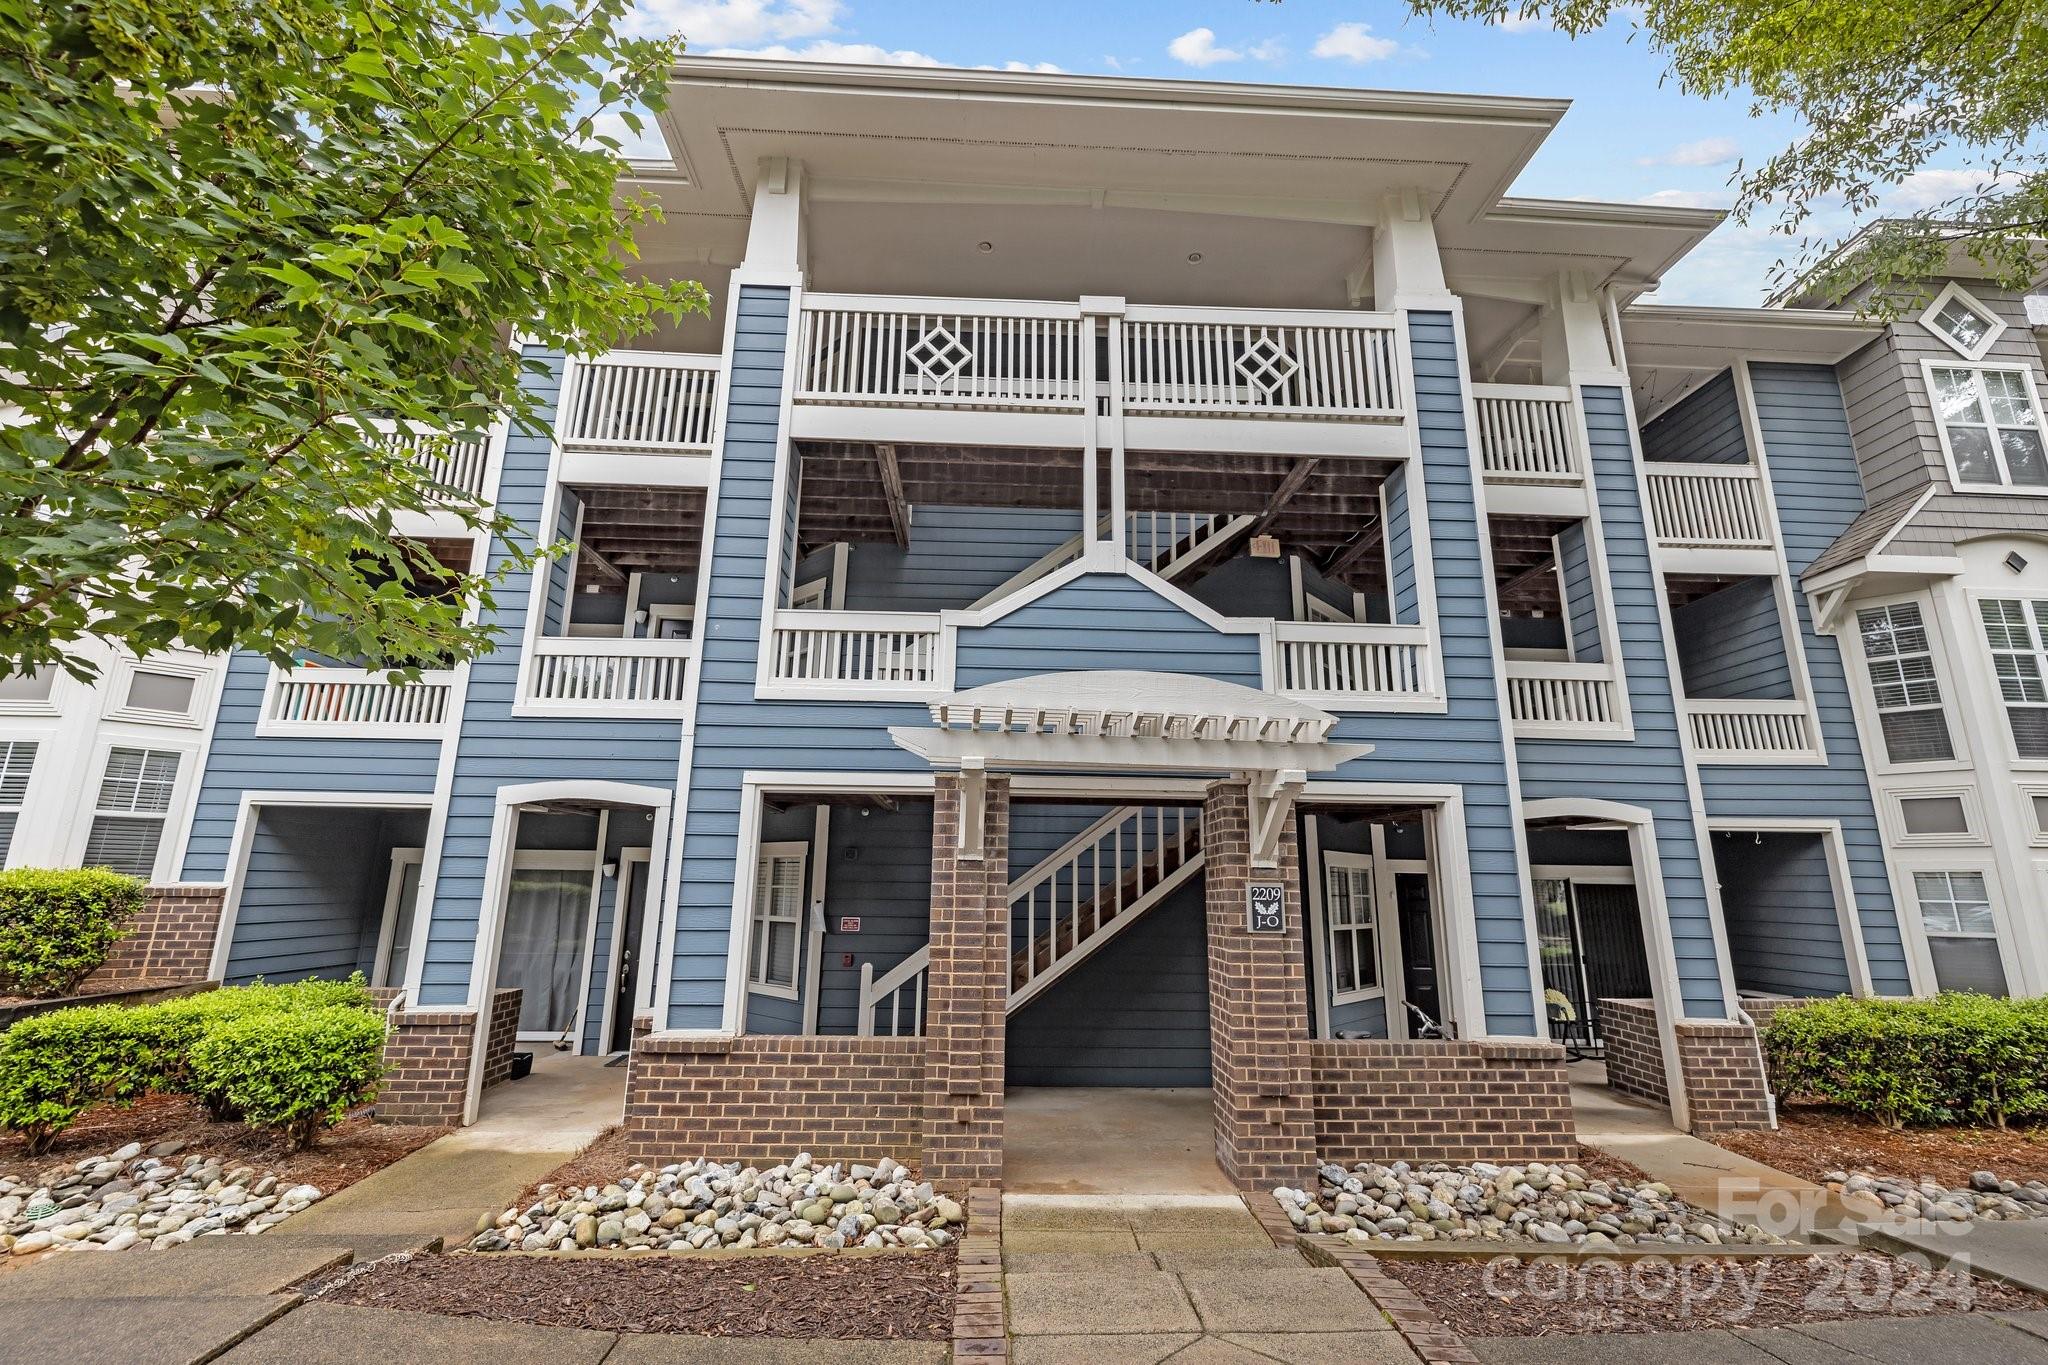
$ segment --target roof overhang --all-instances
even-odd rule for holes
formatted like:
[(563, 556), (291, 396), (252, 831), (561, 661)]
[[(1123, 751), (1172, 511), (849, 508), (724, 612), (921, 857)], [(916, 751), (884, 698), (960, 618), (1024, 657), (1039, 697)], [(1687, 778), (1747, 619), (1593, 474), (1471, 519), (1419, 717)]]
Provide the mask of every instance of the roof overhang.
[(932, 727), (891, 726), (893, 742), (940, 768), (1197, 773), (1324, 772), (1372, 752), (1372, 746), (1331, 741), (1336, 718), (1308, 704), (1221, 680), (1141, 671), (1104, 670), (1036, 675), (989, 684), (931, 702)]
[(1835, 365), (1884, 333), (1884, 327), (1848, 311), (1787, 308), (1721, 308), (1638, 303), (1622, 313), (1624, 348), (1643, 419), (1648, 420), (1701, 382), (1743, 359)]

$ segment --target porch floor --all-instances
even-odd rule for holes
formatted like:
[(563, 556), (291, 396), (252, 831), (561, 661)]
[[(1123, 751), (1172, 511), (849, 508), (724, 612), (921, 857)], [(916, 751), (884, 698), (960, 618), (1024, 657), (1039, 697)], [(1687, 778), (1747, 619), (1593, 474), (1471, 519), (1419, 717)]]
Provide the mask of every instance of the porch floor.
[(1009, 1089), (1004, 1100), (1004, 1188), (1009, 1193), (1117, 1195), (1232, 1194), (1236, 1191), (1216, 1165), (1210, 1089), (1126, 1088), (1025, 1088)]

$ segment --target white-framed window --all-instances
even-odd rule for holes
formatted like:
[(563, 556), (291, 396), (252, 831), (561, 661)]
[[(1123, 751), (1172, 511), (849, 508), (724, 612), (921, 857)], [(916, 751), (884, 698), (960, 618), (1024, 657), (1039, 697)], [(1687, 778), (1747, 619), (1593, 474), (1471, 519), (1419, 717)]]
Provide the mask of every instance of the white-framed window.
[(154, 876), (176, 790), (183, 754), (178, 750), (116, 745), (110, 749), (103, 767), (81, 864), (88, 867), (103, 867), (145, 879)]
[(2044, 659), (2043, 641), (2048, 638), (2048, 601), (2004, 598), (1983, 598), (1977, 603), (2016, 754), (2021, 759), (2048, 759), (2048, 659)]
[(210, 670), (204, 665), (187, 664), (152, 658), (139, 661), (121, 660), (112, 669), (106, 683), (105, 716), (110, 719), (151, 724), (193, 727), (202, 723), (202, 711), (207, 698)]
[(30, 740), (0, 740), (0, 867), (6, 866), (11, 843), (25, 799), (39, 744)]
[(654, 639), (685, 640), (693, 635), (694, 606), (690, 604), (652, 604), (647, 609), (647, 636)]
[(1951, 761), (1955, 757), (1942, 700), (1940, 685), (1920, 606), (1909, 601), (1863, 609), (1858, 612), (1859, 635), (1889, 761), (1894, 764)]
[(2048, 492), (2048, 447), (2044, 447), (2041, 409), (2030, 373), (2026, 369), (1943, 363), (1924, 361), (1926, 379), (1934, 406), (1937, 427), (1953, 483), (1958, 489)]
[(1920, 317), (1919, 322), (1964, 358), (1973, 361), (1981, 358), (2006, 327), (2004, 321), (1951, 280)]
[(1892, 806), (1893, 842), (1899, 846), (1985, 844), (1975, 788), (1967, 786), (1919, 787), (1888, 793)]
[(825, 577), (819, 577), (796, 586), (792, 593), (790, 606), (792, 610), (825, 610), (828, 606), (828, 592), (831, 581)]
[(762, 844), (758, 859), (749, 956), (749, 984), (754, 990), (795, 998), (797, 991), (798, 948), (807, 889), (805, 873), (807, 846), (799, 842)]
[(2029, 843), (2035, 846), (2048, 846), (2048, 786), (2024, 785), (2018, 787), (2018, 796), (2030, 819), (2031, 829)]
[(1930, 936), (1948, 936), (1995, 937), (1997, 929), (1985, 875), (1981, 872), (1961, 871), (1916, 871), (1914, 877), (1916, 898), (1924, 928)]
[(1332, 966), (1331, 1003), (1342, 1004), (1380, 994), (1378, 929), (1371, 858), (1363, 855), (1329, 852), (1324, 854), (1324, 922)]
[(391, 850), (391, 861), (378, 946), (373, 965), (372, 986), (397, 988), (405, 985), (418, 909), (418, 897), (423, 869), (424, 848), (396, 847)]
[(61, 670), (56, 665), (45, 665), (32, 672), (0, 677), (0, 714), (35, 715), (55, 714), (58, 710), (54, 694)]

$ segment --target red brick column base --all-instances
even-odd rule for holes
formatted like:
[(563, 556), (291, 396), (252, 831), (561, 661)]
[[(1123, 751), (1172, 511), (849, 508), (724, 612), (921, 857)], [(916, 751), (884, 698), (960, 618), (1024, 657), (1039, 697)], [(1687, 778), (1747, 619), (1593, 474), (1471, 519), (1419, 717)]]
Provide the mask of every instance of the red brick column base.
[[(1674, 1027), (1691, 1132), (1704, 1136), (1770, 1126), (1769, 1086), (1760, 1055), (1758, 1029), (1747, 1022), (1678, 1020)], [(1661, 1105), (1670, 1104), (1667, 1073), (1656, 1027), (1653, 1001), (1637, 999), (1603, 999), (1601, 1013), (1609, 1084), (1614, 1088)], [(1784, 1002), (1744, 1002), (1742, 1007), (1766, 1017)]]
[(519, 988), (499, 988), (493, 994), (485, 1052), (482, 1088), (487, 1089), (510, 1078), (513, 1053), (516, 1049), (518, 1021), (523, 1001), (523, 991)]
[(926, 1054), (922, 1174), (929, 1182), (954, 1190), (1000, 1185), (1002, 1174), (1003, 1110), (1006, 1022), (1010, 967), (1008, 881), (1009, 781), (993, 773), (984, 777), (982, 857), (959, 856), (963, 781), (958, 774), (941, 774), (935, 780), (928, 977), (925, 1022)]
[(143, 909), (132, 919), (102, 965), (81, 982), (80, 991), (110, 989), (140, 981), (182, 982), (207, 980), (223, 909), (225, 889), (217, 886), (162, 885), (147, 887)]
[(657, 1165), (704, 1156), (771, 1165), (808, 1150), (821, 1162), (872, 1162), (886, 1155), (906, 1165), (916, 1163), (925, 1146), (924, 1115), (927, 1039), (764, 1035), (700, 1037), (660, 1031), (636, 1037), (629, 1070), (625, 1116), (630, 1158)]
[[(1292, 817), (1283, 818), (1275, 869), (1252, 869), (1252, 830), (1246, 781), (1218, 782), (1209, 788), (1203, 811), (1213, 1106), (1217, 1163), (1240, 1187), (1301, 1186), (1313, 1181), (1315, 1140), (1307, 1035), (1308, 1003), (1296, 842)], [(1247, 885), (1255, 880), (1284, 886), (1285, 933), (1253, 934), (1247, 926)]]
[(1317, 1040), (1309, 1044), (1314, 1096), (1316, 1152), (1321, 1160), (1346, 1165), (1364, 1161), (1555, 1161), (1576, 1159), (1577, 1145), (1563, 1048), (1548, 1042)]
[(420, 1126), (461, 1125), (478, 1024), (476, 1011), (465, 1006), (402, 1011), (393, 1022), (385, 1044), (386, 1078), (376, 1106), (379, 1121)]

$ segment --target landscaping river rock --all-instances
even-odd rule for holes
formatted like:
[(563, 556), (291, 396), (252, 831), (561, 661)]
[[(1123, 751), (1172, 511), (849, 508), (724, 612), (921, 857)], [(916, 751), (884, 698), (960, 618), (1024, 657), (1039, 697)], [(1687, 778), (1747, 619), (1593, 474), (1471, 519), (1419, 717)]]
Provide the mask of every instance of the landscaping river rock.
[(1574, 1164), (1360, 1164), (1350, 1169), (1330, 1163), (1320, 1166), (1317, 1193), (1281, 1187), (1273, 1194), (1298, 1231), (1337, 1235), (1359, 1244), (1380, 1241), (1487, 1240), (1595, 1246), (1626, 1246), (1647, 1244), (1782, 1245), (1788, 1240), (1752, 1224), (1733, 1226), (1684, 1204), (1662, 1183), (1631, 1184), (1594, 1178)]
[(1877, 1175), (1866, 1169), (1858, 1172), (1834, 1171), (1823, 1174), (1822, 1184), (1838, 1193), (1872, 1198), (1904, 1217), (1938, 1221), (2006, 1221), (2048, 1217), (2048, 1182), (2032, 1180), (2023, 1183), (2003, 1178), (1988, 1170), (1973, 1172), (1968, 1188), (1951, 1188), (1932, 1181)]
[(176, 1159), (181, 1145), (171, 1141), (145, 1151), (140, 1144), (48, 1169), (32, 1177), (0, 1176), (0, 1251), (22, 1256), (42, 1251), (120, 1251), (140, 1246), (161, 1249), (204, 1235), (259, 1234), (320, 1199), (323, 1192), (310, 1185), (286, 1185), (276, 1176), (245, 1166), (227, 1168), (219, 1161), (199, 1154)]
[(473, 1251), (719, 1251), (777, 1247), (934, 1249), (951, 1243), (966, 1220), (963, 1207), (888, 1158), (872, 1164), (816, 1166), (808, 1153), (767, 1169), (703, 1159), (651, 1169), (634, 1165), (615, 1183), (577, 1187), (539, 1186), (537, 1201), (525, 1209), (508, 1208), (471, 1240)]

